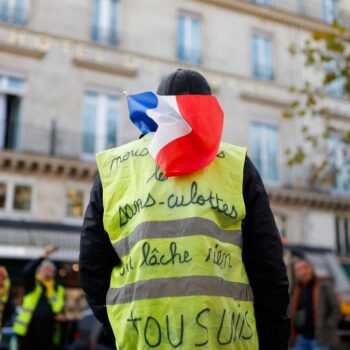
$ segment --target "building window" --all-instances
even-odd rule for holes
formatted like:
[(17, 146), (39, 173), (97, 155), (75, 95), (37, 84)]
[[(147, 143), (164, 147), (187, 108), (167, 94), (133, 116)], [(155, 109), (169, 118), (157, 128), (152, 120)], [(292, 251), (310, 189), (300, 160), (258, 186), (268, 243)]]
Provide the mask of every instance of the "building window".
[(0, 22), (2, 22), (20, 26), (22, 26), (26, 24), (28, 18), (28, 14), (29, 0), (0, 0)]
[(330, 24), (331, 24), (337, 19), (338, 15), (338, 7), (337, 0), (323, 0), (322, 5), (322, 19), (325, 23)]
[(256, 4), (263, 5), (267, 6), (270, 5), (270, 0), (251, 0), (251, 2)]
[(188, 14), (178, 14), (177, 35), (177, 60), (191, 64), (200, 64), (200, 19), (196, 16)]
[(264, 180), (270, 183), (274, 183), (278, 182), (279, 178), (278, 165), (278, 128), (273, 125), (257, 122), (253, 122), (251, 126), (250, 153), (250, 155), (255, 165), (259, 171)]
[(269, 35), (259, 33), (255, 33), (252, 38), (252, 64), (253, 76), (258, 79), (262, 79), (271, 81), (273, 78), (273, 63), (272, 40)]
[(31, 210), (32, 198), (32, 187), (27, 185), (19, 185), (19, 184), (14, 186), (13, 208), (14, 210), (23, 211), (29, 211)]
[(66, 214), (68, 217), (72, 217), (77, 218), (82, 217), (84, 208), (84, 196), (83, 192), (76, 189), (71, 188), (67, 190), (66, 195), (67, 201), (66, 210)]
[(92, 41), (102, 44), (111, 45), (118, 45), (118, 25), (120, 2), (119, 0), (93, 0), (92, 26), (91, 31), (91, 37)]
[(0, 209), (5, 209), (6, 205), (7, 186), (6, 183), (0, 183)]
[(25, 80), (15, 77), (0, 75), (0, 149), (3, 148), (15, 149), (19, 147), (20, 137), (20, 121), (22, 98), (25, 87)]
[(94, 157), (95, 153), (107, 148), (113, 147), (117, 145), (117, 123), (119, 112), (119, 98), (115, 95), (99, 93), (92, 91), (88, 91), (85, 95), (83, 113), (83, 138), (82, 151), (84, 156), (89, 158)]
[(346, 256), (350, 255), (350, 237), (349, 222), (347, 219), (336, 217), (336, 223), (335, 221), (336, 231), (336, 246), (337, 254), (341, 256)]
[(334, 179), (333, 188), (336, 192), (345, 193), (349, 193), (350, 191), (350, 146), (342, 140), (340, 136), (334, 133), (328, 140), (328, 146), (329, 164), (334, 175)]
[(306, 13), (306, 5), (305, 0), (298, 0), (297, 3), (297, 13), (302, 14), (300, 15), (305, 15)]
[(345, 78), (340, 76), (341, 74), (339, 66), (336, 61), (330, 61), (326, 66), (326, 74), (330, 74), (328, 73), (334, 74), (339, 77), (326, 85), (326, 91), (330, 96), (339, 97), (344, 97), (345, 93)]
[(345, 93), (345, 79), (343, 78), (339, 78), (326, 85), (326, 90), (329, 95), (335, 97), (340, 97), (338, 98), (344, 97)]

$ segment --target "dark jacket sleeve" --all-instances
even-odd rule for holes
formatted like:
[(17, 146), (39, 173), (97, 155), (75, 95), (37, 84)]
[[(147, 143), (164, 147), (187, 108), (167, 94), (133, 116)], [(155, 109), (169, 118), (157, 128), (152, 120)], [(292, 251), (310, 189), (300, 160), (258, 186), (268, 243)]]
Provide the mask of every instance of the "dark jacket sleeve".
[(119, 259), (110, 242), (108, 235), (105, 231), (103, 225), (103, 197), (101, 181), (99, 176), (97, 176), (91, 191), (89, 204), (85, 213), (81, 235), (79, 265), (80, 266), (79, 277), (80, 284), (84, 291), (88, 302), (97, 319), (103, 324), (105, 333), (110, 339), (113, 335), (108, 319), (106, 307), (106, 295), (109, 288), (109, 284), (111, 272), (114, 266), (118, 264)]
[(10, 288), (7, 302), (6, 302), (2, 318), (2, 323), (0, 323), (0, 327), (2, 326), (6, 326), (7, 324), (11, 324), (12, 319), (15, 313), (15, 307), (11, 290), (11, 285)]
[(247, 156), (244, 168), (243, 192), (246, 209), (246, 216), (242, 223), (243, 243), (242, 255), (247, 273), (254, 295), (254, 303), (258, 334), (259, 338), (260, 350), (284, 350), (288, 349), (288, 343), (290, 335), (290, 320), (287, 314), (287, 310), (289, 302), (288, 285), (288, 280), (282, 252), (282, 247), (280, 238), (269, 203), (267, 194), (260, 176), (250, 159)]
[(43, 257), (30, 261), (24, 266), (23, 271), (24, 284), (25, 292), (26, 294), (35, 288), (35, 277), (36, 271), (37, 269), (44, 259)]

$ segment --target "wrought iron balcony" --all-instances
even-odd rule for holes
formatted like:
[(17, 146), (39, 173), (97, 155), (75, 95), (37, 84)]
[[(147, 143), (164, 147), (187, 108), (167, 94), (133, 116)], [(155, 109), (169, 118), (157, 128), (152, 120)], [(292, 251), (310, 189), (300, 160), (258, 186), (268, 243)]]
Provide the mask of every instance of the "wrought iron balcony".
[(94, 160), (94, 156), (96, 152), (102, 150), (98, 148), (110, 148), (116, 146), (116, 131), (114, 128), (112, 132), (108, 132), (104, 135), (98, 134), (89, 134), (73, 128), (68, 128), (64, 125), (60, 125), (53, 121), (45, 126), (39, 125), (32, 123), (11, 123), (5, 127), (5, 132), (2, 138), (0, 136), (0, 149), (11, 150), (36, 154), (72, 159)]

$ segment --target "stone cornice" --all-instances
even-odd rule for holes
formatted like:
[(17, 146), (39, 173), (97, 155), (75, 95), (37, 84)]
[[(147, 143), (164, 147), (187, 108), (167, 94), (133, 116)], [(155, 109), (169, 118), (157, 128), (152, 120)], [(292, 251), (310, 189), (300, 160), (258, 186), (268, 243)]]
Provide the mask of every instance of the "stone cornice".
[(96, 175), (97, 171), (96, 165), (93, 163), (76, 160), (59, 158), (40, 155), (35, 155), (27, 153), (17, 152), (6, 150), (0, 150), (0, 171), (25, 175), (30, 175), (49, 176), (81, 181), (92, 181)]
[(288, 107), (291, 101), (291, 99), (284, 99), (280, 98), (274, 94), (254, 92), (250, 92), (244, 91), (240, 94), (241, 99), (250, 102), (257, 103), (262, 105), (266, 105), (276, 107), (274, 108), (284, 109)]
[(73, 60), (73, 64), (80, 68), (85, 68), (91, 70), (95, 70), (101, 72), (118, 75), (121, 76), (132, 77), (136, 76), (138, 71), (136, 69), (128, 68), (119, 65), (115, 65), (95, 62), (92, 62), (83, 58), (74, 58)]
[(4, 43), (0, 43), (0, 51), (11, 53), (16, 55), (25, 56), (37, 59), (42, 59), (45, 55), (47, 53), (28, 47), (15, 47), (12, 45)]
[[(37, 155), (7, 150), (0, 150), (0, 171), (17, 174), (61, 178), (80, 181), (91, 181), (95, 178), (97, 171), (95, 163), (86, 162), (78, 160), (59, 158), (41, 155)], [(339, 197), (324, 193), (314, 192), (303, 190), (280, 188), (268, 187), (267, 190), (272, 204), (278, 204), (296, 206), (302, 206), (319, 209), (346, 212), (350, 211), (350, 198)]]
[(279, 204), (295, 206), (302, 206), (326, 210), (332, 210), (341, 212), (350, 210), (350, 198), (339, 197), (333, 196), (329, 194), (292, 189), (276, 188), (268, 188), (267, 190), (270, 199), (273, 204)]
[(261, 18), (280, 23), (287, 25), (293, 26), (309, 31), (322, 31), (331, 32), (335, 30), (332, 27), (318, 20), (308, 17), (301, 16), (295, 13), (289, 12), (273, 7), (268, 7), (255, 4), (245, 0), (194, 0), (194, 1), (211, 4), (212, 5), (222, 7), (228, 9), (245, 13), (250, 15), (257, 16)]

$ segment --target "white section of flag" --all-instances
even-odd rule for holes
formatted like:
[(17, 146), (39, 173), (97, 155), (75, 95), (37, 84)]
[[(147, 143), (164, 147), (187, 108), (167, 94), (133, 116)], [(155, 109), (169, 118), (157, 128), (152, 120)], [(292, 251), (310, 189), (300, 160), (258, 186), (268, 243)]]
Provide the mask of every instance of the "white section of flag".
[(158, 127), (149, 145), (149, 150), (152, 156), (155, 158), (161, 149), (171, 142), (190, 133), (193, 130), (180, 113), (177, 102), (176, 96), (162, 96), (156, 95), (158, 99), (158, 106), (154, 109), (149, 109), (146, 111), (147, 115), (157, 123)]

